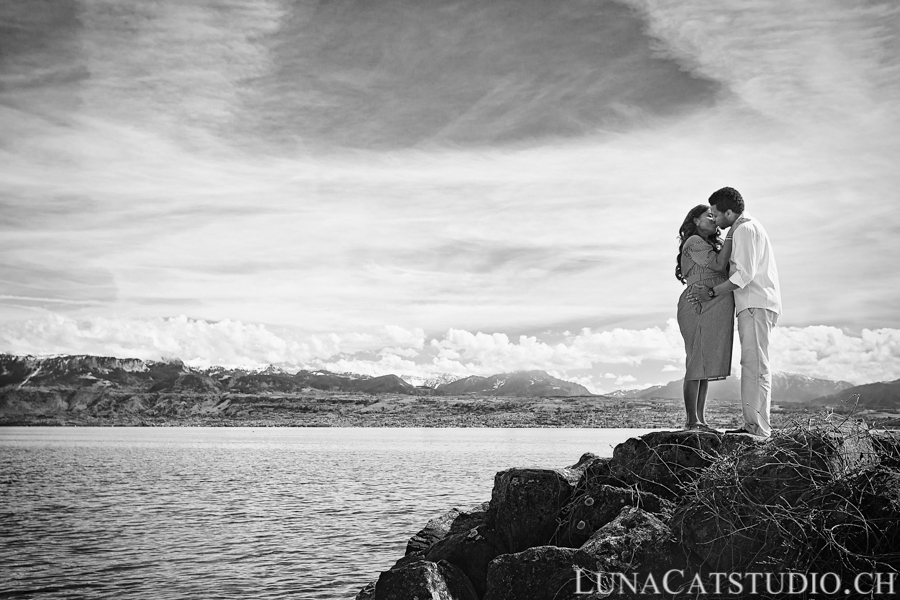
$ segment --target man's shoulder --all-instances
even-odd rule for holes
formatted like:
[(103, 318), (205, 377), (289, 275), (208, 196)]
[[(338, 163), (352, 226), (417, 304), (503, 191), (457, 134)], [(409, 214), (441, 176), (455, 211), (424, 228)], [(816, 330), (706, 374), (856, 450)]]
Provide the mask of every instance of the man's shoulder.
[(751, 235), (765, 235), (765, 230), (760, 222), (753, 216), (745, 212), (740, 217), (736, 227), (734, 235), (738, 235), (744, 233)]

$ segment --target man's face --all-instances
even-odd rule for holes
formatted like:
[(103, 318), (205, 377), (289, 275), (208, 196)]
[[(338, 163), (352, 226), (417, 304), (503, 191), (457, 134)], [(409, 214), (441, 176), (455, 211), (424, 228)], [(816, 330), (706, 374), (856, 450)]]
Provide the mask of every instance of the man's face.
[(734, 221), (730, 217), (733, 211), (729, 210), (724, 212), (720, 212), (715, 205), (710, 205), (710, 212), (714, 218), (717, 226), (721, 228), (729, 228)]

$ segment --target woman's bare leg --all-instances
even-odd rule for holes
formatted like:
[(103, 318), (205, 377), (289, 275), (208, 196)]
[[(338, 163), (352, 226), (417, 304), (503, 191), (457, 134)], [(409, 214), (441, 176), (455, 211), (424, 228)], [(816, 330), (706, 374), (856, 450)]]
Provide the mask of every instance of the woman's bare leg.
[(705, 413), (705, 407), (707, 398), (708, 386), (708, 380), (700, 380), (699, 382), (697, 400), (697, 416), (700, 423), (706, 424)]
[(699, 390), (701, 386), (702, 380), (689, 380), (685, 379), (683, 386), (683, 395), (688, 425), (694, 424), (699, 422), (698, 411), (698, 404)]

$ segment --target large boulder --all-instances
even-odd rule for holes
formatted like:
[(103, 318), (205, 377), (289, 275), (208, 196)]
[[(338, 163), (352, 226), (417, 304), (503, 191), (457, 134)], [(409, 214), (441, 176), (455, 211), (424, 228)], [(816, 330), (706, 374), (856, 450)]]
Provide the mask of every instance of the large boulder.
[(578, 550), (553, 546), (537, 546), (517, 553), (500, 555), (489, 564), (487, 586), (484, 600), (559, 600), (576, 598), (574, 557)]
[(445, 562), (436, 563), (420, 559), (382, 573), (375, 584), (372, 600), (410, 600), (414, 598), (421, 600), (478, 600), (478, 596), (466, 576), (455, 566)]
[(803, 515), (796, 515), (793, 530), (802, 542), (802, 552), (793, 557), (792, 566), (820, 572), (883, 572), (900, 571), (900, 470), (879, 465), (866, 468), (829, 483), (802, 500), (813, 509)]
[(676, 509), (674, 504), (650, 492), (641, 491), (635, 487), (627, 488), (616, 487), (602, 483), (602, 480), (585, 482), (584, 490), (575, 494), (570, 502), (562, 511), (560, 527), (554, 541), (555, 545), (577, 548), (587, 541), (596, 531), (616, 518), (625, 506), (637, 507), (649, 513), (655, 514), (664, 520), (668, 519)]
[(368, 584), (359, 591), (355, 597), (355, 600), (373, 600), (375, 592), (375, 581)]
[(487, 519), (488, 526), (497, 532), (504, 548), (512, 554), (529, 548), (546, 544), (555, 533), (558, 515), (571, 496), (581, 476), (579, 471), (567, 469), (536, 469), (514, 468), (496, 474)]
[(801, 428), (780, 431), (763, 444), (744, 449), (736, 458), (735, 470), (740, 480), (742, 491), (748, 495), (750, 500), (757, 503), (779, 503), (786, 506), (793, 505), (800, 496), (819, 485), (853, 470), (877, 463), (878, 458), (870, 436), (863, 425), (852, 423), (845, 423), (841, 425), (813, 429)]
[(717, 572), (730, 572), (753, 571), (749, 566), (766, 559), (768, 545), (777, 538), (778, 524), (773, 522), (771, 518), (762, 518), (754, 511), (733, 506), (731, 502), (719, 506), (715, 501), (698, 500), (680, 508), (671, 522), (672, 528), (685, 548), (699, 556), (706, 569)]
[(664, 589), (663, 585), (667, 573), (677, 573), (677, 584), (690, 576), (688, 554), (681, 548), (668, 525), (654, 515), (634, 506), (625, 506), (615, 519), (597, 530), (577, 551), (574, 557), (574, 564), (580, 571), (582, 592), (601, 592), (613, 589), (616, 598), (642, 598), (650, 596), (657, 597)]
[(683, 487), (697, 478), (701, 471), (715, 460), (718, 455), (740, 446), (762, 443), (749, 436), (725, 436), (711, 432), (683, 431), (658, 431), (636, 438), (631, 438), (614, 449), (613, 458), (609, 465), (612, 477), (622, 482), (671, 500), (676, 500), (681, 496)]
[(499, 555), (506, 552), (503, 542), (493, 530), (482, 524), (467, 531), (461, 532), (452, 532), (447, 536), (435, 543), (429, 550), (425, 557), (427, 560), (437, 562), (443, 560), (455, 565), (468, 577), (479, 596), (483, 596), (486, 590), (488, 566), (491, 561)]
[(724, 454), (697, 479), (691, 498), (675, 514), (671, 524), (684, 545), (703, 558), (707, 567), (715, 571), (760, 571), (784, 568), (799, 554), (809, 554), (806, 520), (821, 512), (818, 508), (824, 488), (844, 479), (846, 475), (876, 465), (879, 460), (865, 427), (846, 422), (835, 425), (828, 423), (815, 427), (800, 427), (779, 431), (765, 442)]
[(411, 538), (408, 542), (405, 555), (411, 555), (424, 556), (435, 543), (448, 535), (452, 529), (456, 532), (465, 532), (484, 523), (486, 519), (489, 503), (485, 502), (467, 511), (462, 511), (458, 508), (454, 508), (444, 514), (429, 521), (426, 526)]
[(896, 468), (900, 468), (900, 431), (885, 430), (883, 431), (871, 432), (873, 448), (882, 465)]

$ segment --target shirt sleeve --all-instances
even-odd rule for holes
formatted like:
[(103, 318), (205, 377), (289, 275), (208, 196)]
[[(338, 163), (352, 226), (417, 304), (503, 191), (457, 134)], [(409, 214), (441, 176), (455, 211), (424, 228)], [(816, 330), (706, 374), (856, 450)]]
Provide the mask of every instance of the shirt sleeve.
[(683, 251), (692, 261), (701, 266), (706, 266), (715, 258), (716, 254), (712, 246), (705, 240), (698, 236), (692, 236), (685, 244)]
[(729, 280), (743, 290), (755, 277), (758, 269), (759, 239), (757, 232), (750, 227), (740, 226), (733, 235), (733, 248), (730, 262), (733, 267)]

